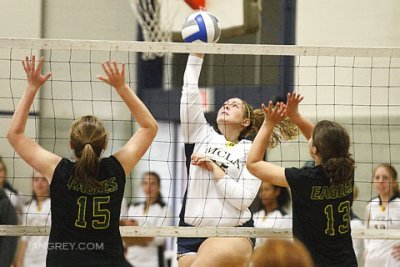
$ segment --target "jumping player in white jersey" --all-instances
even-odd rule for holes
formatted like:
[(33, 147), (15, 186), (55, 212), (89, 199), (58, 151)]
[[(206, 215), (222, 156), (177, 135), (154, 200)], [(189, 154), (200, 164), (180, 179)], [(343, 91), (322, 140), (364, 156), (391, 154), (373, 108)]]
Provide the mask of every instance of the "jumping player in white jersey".
[[(366, 209), (366, 227), (372, 229), (400, 229), (400, 201), (397, 180), (397, 172), (394, 167), (388, 164), (380, 164), (374, 169), (373, 176), (373, 185), (376, 191), (379, 195), (368, 202)], [(400, 240), (388, 240), (373, 239), (369, 240), (365, 240), (365, 267), (379, 266), (382, 267), (396, 267), (400, 266), (400, 259), (397, 259), (392, 255), (397, 251), (400, 244)]]
[[(248, 208), (256, 196), (261, 182), (247, 171), (245, 164), (247, 155), (252, 143), (245, 138), (257, 131), (261, 124), (263, 119), (261, 111), (254, 111), (250, 105), (240, 98), (232, 98), (226, 101), (218, 111), (217, 120), (217, 130), (207, 123), (201, 104), (198, 83), (203, 61), (203, 55), (189, 55), (184, 76), (180, 115), (186, 149), (191, 146), (193, 153), (185, 153), (191, 155), (188, 184), (180, 216), (180, 226), (203, 226), (207, 227), (224, 226), (242, 226), (253, 227), (252, 214)], [(193, 266), (247, 266), (254, 246), (254, 239), (244, 238), (178, 238), (178, 255), (180, 267)], [(288, 127), (282, 127), (282, 129), (294, 131), (287, 133), (280, 133), (280, 135), (289, 138), (291, 134), (298, 132)]]
[[(350, 220), (354, 181), (354, 161), (349, 153), (350, 141), (348, 134), (343, 127), (332, 121), (320, 121), (315, 126), (298, 112), (298, 105), (304, 98), (298, 94), (288, 94), (287, 104), (277, 103), (274, 108), (271, 101), (267, 107), (263, 105), (265, 120), (256, 137), (248, 156), (247, 167), (252, 174), (267, 182), (281, 186), (290, 187), (292, 195), (293, 211), (293, 236), (303, 242), (312, 256), (316, 266), (340, 266), (357, 267), (357, 262), (352, 243)], [(294, 168), (286, 168), (264, 161), (265, 149), (268, 145), (272, 131), (277, 123), (287, 116), (298, 125), (305, 138), (309, 141), (309, 151), (316, 163), (314, 167)]]

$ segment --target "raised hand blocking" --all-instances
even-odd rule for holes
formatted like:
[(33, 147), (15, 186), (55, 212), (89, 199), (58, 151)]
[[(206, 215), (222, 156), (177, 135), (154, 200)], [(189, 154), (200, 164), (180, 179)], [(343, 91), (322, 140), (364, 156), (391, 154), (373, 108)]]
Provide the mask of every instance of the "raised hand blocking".
[(269, 101), (268, 106), (265, 106), (264, 102), (262, 105), (262, 109), (264, 113), (265, 119), (265, 123), (269, 123), (275, 125), (281, 121), (285, 118), (285, 112), (286, 106), (284, 103), (280, 102), (276, 103), (274, 107), (272, 101)]
[(44, 63), (44, 58), (42, 57), (40, 58), (38, 66), (36, 68), (36, 56), (34, 55), (33, 54), (30, 60), (28, 56), (24, 57), (26, 58), (22, 62), (23, 67), (25, 72), (27, 76), (28, 86), (37, 89), (41, 87), (51, 76), (51, 72), (49, 72), (44, 75), (41, 74), (43, 65)]
[(292, 93), (288, 93), (287, 97), (286, 110), (285, 112), (287, 117), (291, 118), (299, 115), (298, 107), (300, 102), (304, 99), (304, 97), (298, 93), (294, 92), (291, 94)]
[(119, 89), (125, 87), (125, 64), (122, 64), (121, 70), (120, 71), (118, 65), (115, 61), (111, 62), (109, 61), (101, 64), (101, 65), (103, 69), (106, 74), (106, 76), (98, 75), (97, 78), (102, 81), (112, 86), (117, 89)]

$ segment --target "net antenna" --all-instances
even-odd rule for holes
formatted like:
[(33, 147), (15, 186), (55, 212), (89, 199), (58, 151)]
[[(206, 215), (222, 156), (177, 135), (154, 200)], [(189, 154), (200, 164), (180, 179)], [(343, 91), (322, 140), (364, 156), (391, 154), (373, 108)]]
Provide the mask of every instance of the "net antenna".
[[(129, 0), (133, 11), (142, 30), (144, 41), (149, 42), (170, 42), (172, 39), (172, 31), (173, 19), (175, 15), (173, 12), (166, 17), (161, 18), (161, 11), (162, 5), (169, 4), (174, 4), (170, 1), (162, 0)], [(158, 57), (162, 57), (167, 53), (163, 52), (148, 52), (146, 53), (142, 53), (142, 58), (145, 60), (152, 60)]]

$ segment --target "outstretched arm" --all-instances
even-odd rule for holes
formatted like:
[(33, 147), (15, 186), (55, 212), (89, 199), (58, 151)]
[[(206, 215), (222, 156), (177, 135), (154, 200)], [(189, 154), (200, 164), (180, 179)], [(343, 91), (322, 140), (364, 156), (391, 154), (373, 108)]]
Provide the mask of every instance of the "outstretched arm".
[(299, 94), (295, 92), (293, 94), (289, 93), (288, 94), (286, 108), (286, 114), (292, 121), (294, 123), (297, 125), (307, 140), (308, 140), (312, 137), (312, 133), (314, 126), (312, 122), (305, 118), (299, 113), (298, 108), (299, 103), (303, 100), (304, 97)]
[(208, 125), (204, 115), (198, 86), (204, 55), (202, 54), (190, 54), (187, 61), (184, 77), (180, 107), (180, 114), (182, 130), (185, 143), (195, 143), (201, 140), (206, 132)]
[(98, 76), (99, 79), (115, 88), (118, 93), (128, 107), (133, 117), (139, 125), (139, 128), (125, 145), (118, 151), (113, 154), (116, 157), (123, 167), (126, 174), (130, 172), (147, 150), (151, 144), (157, 133), (158, 127), (157, 122), (144, 104), (136, 95), (130, 87), (125, 82), (125, 66), (123, 63), (121, 70), (119, 68), (116, 62), (107, 62), (102, 64), (103, 69), (107, 76)]
[(39, 89), (47, 80), (51, 76), (50, 72), (44, 75), (41, 74), (44, 59), (41, 58), (37, 67), (36, 66), (36, 60), (35, 56), (32, 56), (31, 61), (27, 56), (22, 63), (27, 76), (28, 85), (17, 107), (11, 120), (10, 127), (7, 136), (8, 140), (17, 153), (31, 166), (45, 176), (50, 184), (55, 168), (62, 158), (46, 150), (29, 137), (25, 135), (25, 130), (30, 108)]
[(247, 162), (246, 166), (250, 173), (262, 180), (278, 186), (289, 187), (285, 176), (284, 168), (270, 163), (265, 161), (264, 160), (265, 149), (267, 148), (274, 128), (278, 122), (284, 118), (285, 104), (281, 103), (277, 103), (273, 109), (272, 101), (270, 101), (268, 107), (262, 105), (263, 110), (265, 115), (265, 119), (255, 139), (254, 140), (248, 155)]

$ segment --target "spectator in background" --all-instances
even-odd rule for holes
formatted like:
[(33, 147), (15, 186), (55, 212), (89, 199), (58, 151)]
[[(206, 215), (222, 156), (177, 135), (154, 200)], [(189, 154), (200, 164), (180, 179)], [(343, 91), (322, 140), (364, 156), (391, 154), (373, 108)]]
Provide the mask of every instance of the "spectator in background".
[[(38, 172), (35, 172), (33, 178), (33, 189), (32, 200), (24, 207), (24, 213), (23, 224), (29, 226), (50, 226), (51, 222), (50, 205), (50, 191), (49, 184), (46, 178)], [(17, 257), (17, 267), (46, 267), (46, 259), (48, 242), (49, 236), (24, 236), (22, 239)]]
[[(389, 164), (380, 164), (374, 169), (372, 181), (374, 189), (378, 194), (378, 196), (369, 201), (366, 207), (366, 227), (372, 229), (400, 229), (400, 205), (399, 190), (397, 182), (397, 172), (395, 168)], [(400, 245), (400, 241), (398, 240), (371, 239), (365, 241), (365, 267), (393, 267), (400, 266), (400, 260), (397, 255), (398, 246)]]
[[(10, 266), (14, 259), (15, 253), (17, 247), (18, 237), (10, 236), (0, 236), (0, 267), (6, 267)], [(0, 225), (17, 225), (17, 217), (15, 209), (7, 196), (4, 189), (0, 187)]]
[[(357, 259), (359, 265), (360, 267), (360, 263), (362, 260), (364, 249), (364, 240), (362, 239), (357, 239), (353, 238), (352, 240), (353, 242), (353, 246)], [(353, 209), (351, 209), (351, 219), (350, 223), (351, 225), (351, 229), (363, 229), (364, 227), (363, 223), (359, 217), (353, 212)], [(358, 195), (358, 189), (355, 185), (354, 187), (353, 192), (353, 204), (356, 199), (357, 199)]]
[[(168, 226), (172, 225), (172, 218), (162, 197), (160, 176), (155, 172), (149, 172), (143, 173), (141, 185), (145, 197), (145, 201), (131, 205), (128, 210), (128, 218), (125, 220), (124, 225), (129, 226)], [(126, 254), (126, 258), (129, 263), (136, 267), (162, 267), (166, 266), (164, 256), (166, 238), (162, 237), (125, 237), (123, 239), (127, 249)]]
[[(261, 202), (261, 206), (259, 210), (255, 212), (253, 216), (255, 221), (254, 225), (258, 228), (269, 228), (273, 229), (280, 228), (292, 228), (292, 220), (290, 214), (289, 216), (287, 210), (290, 200), (290, 196), (287, 188), (274, 185), (267, 182), (262, 182), (259, 192), (259, 198)], [(267, 240), (264, 238), (257, 238), (256, 243), (257, 247)]]
[(314, 266), (313, 261), (310, 254), (305, 247), (301, 242), (297, 240), (293, 241), (282, 239), (269, 239), (263, 244), (255, 249), (252, 258), (252, 266), (255, 267), (294, 267), (292, 266), (301, 267), (310, 267)]
[(17, 216), (18, 220), (18, 224), (21, 224), (22, 220), (23, 213), (23, 209), (25, 204), (23, 199), (19, 194), (17, 190), (11, 185), (9, 181), (7, 181), (7, 168), (3, 159), (0, 156), (0, 188), (3, 188), (5, 193), (10, 200), (15, 209)]

